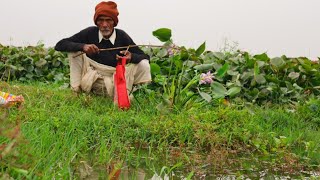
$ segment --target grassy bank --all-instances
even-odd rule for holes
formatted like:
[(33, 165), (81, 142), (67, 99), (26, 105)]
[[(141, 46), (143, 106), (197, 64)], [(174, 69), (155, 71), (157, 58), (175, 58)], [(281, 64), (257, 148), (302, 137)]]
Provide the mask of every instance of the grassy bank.
[[(1, 121), (3, 127), (0, 140), (2, 146), (15, 140), (14, 146), (7, 151), (0, 163), (0, 175), (18, 178), (26, 177), (31, 179), (54, 178), (76, 178), (89, 176), (93, 169), (99, 169), (98, 176), (103, 177), (117, 173), (122, 167), (142, 168), (148, 172), (146, 178), (151, 178), (154, 173), (160, 174), (162, 168), (167, 173), (174, 171), (197, 178), (203, 175), (231, 173), (239, 176), (248, 172), (258, 172), (265, 169), (274, 174), (287, 174), (294, 176), (305, 176), (300, 172), (319, 171), (320, 157), (320, 117), (320, 100), (315, 98), (303, 103), (294, 105), (275, 105), (264, 107), (242, 103), (232, 103), (228, 105), (214, 103), (199, 107), (191, 108), (187, 111), (159, 111), (156, 107), (160, 100), (138, 91), (135, 95), (137, 99), (133, 103), (133, 107), (127, 111), (121, 111), (116, 108), (110, 99), (88, 94), (74, 94), (68, 89), (60, 89), (58, 85), (51, 85), (38, 83), (29, 85), (16, 83), (5, 84), (1, 82), (1, 90), (15, 94), (22, 94), (25, 99), (24, 109), (19, 110), (15, 108), (11, 109), (8, 116)], [(15, 129), (16, 125), (21, 128)]]

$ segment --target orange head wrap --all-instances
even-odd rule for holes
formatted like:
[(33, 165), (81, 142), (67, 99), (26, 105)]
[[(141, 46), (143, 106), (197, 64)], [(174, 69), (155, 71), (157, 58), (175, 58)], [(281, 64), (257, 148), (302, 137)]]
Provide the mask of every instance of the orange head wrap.
[(104, 16), (111, 17), (113, 20), (115, 24), (116, 27), (118, 23), (118, 17), (119, 13), (117, 9), (117, 4), (115, 2), (109, 1), (107, 2), (100, 2), (100, 3), (96, 5), (95, 10), (94, 19), (94, 23), (96, 24), (98, 17), (103, 15)]

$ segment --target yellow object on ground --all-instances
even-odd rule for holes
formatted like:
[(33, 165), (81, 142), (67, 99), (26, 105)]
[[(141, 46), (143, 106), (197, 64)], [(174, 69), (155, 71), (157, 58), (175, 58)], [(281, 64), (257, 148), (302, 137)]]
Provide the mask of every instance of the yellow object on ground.
[(18, 96), (10, 94), (11, 93), (8, 93), (0, 91), (0, 107), (10, 108), (11, 107), (17, 104), (21, 104), (20, 105), (24, 102), (24, 99), (22, 95), (18, 95)]

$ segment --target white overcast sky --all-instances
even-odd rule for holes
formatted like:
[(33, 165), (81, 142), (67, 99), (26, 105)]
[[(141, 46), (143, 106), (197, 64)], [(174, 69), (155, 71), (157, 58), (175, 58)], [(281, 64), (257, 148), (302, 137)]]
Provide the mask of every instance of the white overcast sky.
[[(173, 34), (172, 38), (177, 45), (196, 48), (206, 40), (207, 50), (216, 51), (224, 47), (225, 41), (232, 45), (236, 42), (239, 48), (255, 54), (266, 52), (272, 57), (281, 55), (294, 56), (305, 56), (311, 58), (320, 57), (320, 0), (195, 0), (114, 0), (118, 5), (118, 9), (120, 13), (118, 28), (125, 30), (133, 39), (136, 44), (162, 44), (152, 35), (152, 31), (163, 27), (170, 28)], [(93, 21), (94, 7), (101, 0), (4, 0), (0, 0), (0, 44), (20, 46), (35, 45), (41, 40), (46, 46), (54, 46), (56, 42), (65, 37), (70, 36), (89, 26), (94, 25)]]

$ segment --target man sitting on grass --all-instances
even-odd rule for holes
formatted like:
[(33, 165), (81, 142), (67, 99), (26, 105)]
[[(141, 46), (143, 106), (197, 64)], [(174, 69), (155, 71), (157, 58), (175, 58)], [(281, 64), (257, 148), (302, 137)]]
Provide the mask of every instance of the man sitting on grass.
[[(114, 89), (114, 74), (116, 69), (117, 61), (121, 58), (119, 54), (123, 55), (127, 59), (126, 72), (126, 84), (128, 92), (131, 91), (134, 84), (146, 83), (151, 81), (149, 58), (142, 50), (137, 47), (130, 47), (127, 51), (126, 49), (106, 50), (100, 50), (104, 49), (135, 45), (135, 43), (127, 33), (120, 29), (115, 29), (118, 23), (118, 15), (119, 15), (116, 3), (111, 1), (98, 3), (95, 8), (94, 20), (95, 26), (89, 27), (70, 37), (61, 40), (55, 45), (55, 50), (69, 52), (70, 72), (70, 82), (72, 90), (76, 92), (84, 91), (102, 95), (107, 95), (111, 97), (117, 96)], [(86, 54), (78, 55), (80, 50)]]

